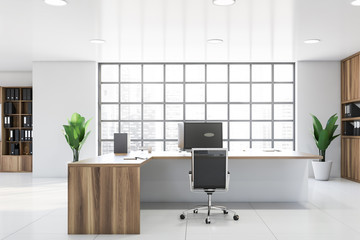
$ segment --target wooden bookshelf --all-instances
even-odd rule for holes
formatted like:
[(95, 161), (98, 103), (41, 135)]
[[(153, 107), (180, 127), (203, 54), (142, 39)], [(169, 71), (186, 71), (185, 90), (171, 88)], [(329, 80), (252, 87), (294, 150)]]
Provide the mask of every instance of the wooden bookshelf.
[(360, 52), (341, 60), (341, 177), (357, 182), (360, 182), (360, 136), (350, 130), (354, 123), (360, 121), (360, 117), (354, 116), (347, 117), (345, 114), (345, 107), (349, 104), (355, 104), (360, 106)]
[[(32, 172), (32, 97), (32, 87), (2, 87), (0, 92), (1, 106), (1, 145), (0, 172)], [(9, 99), (8, 96), (11, 90), (12, 89), (17, 89), (17, 99), (15, 99), (15, 90), (13, 93), (14, 99)], [(4, 121), (6, 117), (11, 118), (11, 126), (7, 125), (8, 120)], [(25, 117), (29, 126), (24, 125)], [(8, 108), (12, 108), (11, 112), (9, 112)], [(25, 137), (25, 130), (26, 131), (27, 140)]]

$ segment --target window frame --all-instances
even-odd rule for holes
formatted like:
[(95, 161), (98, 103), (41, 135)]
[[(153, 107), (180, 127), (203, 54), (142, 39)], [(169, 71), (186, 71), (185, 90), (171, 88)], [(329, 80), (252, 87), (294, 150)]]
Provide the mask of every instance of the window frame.
[[(177, 139), (166, 139), (166, 122), (181, 122), (185, 121), (198, 122), (223, 122), (227, 123), (227, 138), (223, 140), (227, 143), (227, 147), (230, 151), (230, 143), (235, 141), (238, 142), (248, 142), (251, 149), (253, 142), (271, 142), (271, 147), (274, 148), (275, 142), (280, 142), (287, 141), (293, 143), (293, 150), (295, 150), (295, 131), (296, 117), (295, 113), (296, 95), (295, 87), (296, 79), (295, 80), (296, 72), (295, 62), (173, 62), (169, 63), (163, 62), (135, 62), (113, 63), (102, 62), (98, 64), (98, 154), (102, 155), (102, 142), (110, 142), (114, 139), (103, 139), (101, 133), (102, 127), (102, 123), (107, 122), (117, 122), (120, 133), (122, 122), (141, 122), (141, 138), (137, 139), (130, 139), (133, 141), (139, 142), (141, 147), (146, 142), (162, 142), (163, 150), (166, 150), (166, 142), (177, 142)], [(141, 102), (121, 102), (121, 84), (141, 84)], [(227, 101), (223, 102), (207, 102), (207, 90), (209, 84), (225, 84), (227, 89)], [(230, 102), (230, 84), (249, 84), (249, 102)], [(144, 84), (162, 84), (163, 90), (163, 102), (144, 102)], [(200, 83), (205, 85), (205, 98), (204, 102), (187, 102), (185, 98), (186, 96), (186, 85), (198, 84)], [(140, 65), (141, 77), (141, 82), (121, 82), (121, 65)], [(276, 84), (293, 84), (293, 102), (275, 102), (274, 89)], [(226, 65), (227, 71), (227, 81), (215, 82), (207, 82), (207, 69), (209, 65)], [(253, 86), (259, 84), (271, 84), (271, 101), (267, 102), (253, 102), (252, 93)], [(144, 65), (163, 65), (163, 82), (144, 82)], [(230, 138), (230, 122), (249, 122), (249, 139), (235, 139)], [(144, 122), (161, 122), (163, 125), (163, 138), (159, 139), (144, 139)], [(271, 122), (271, 139), (253, 139), (252, 126), (253, 122)], [(127, 105), (137, 104), (141, 104), (141, 119), (137, 120), (121, 120), (121, 104), (129, 104)], [(223, 104), (227, 105), (227, 120), (207, 120), (207, 106), (212, 104)], [(271, 81), (252, 81), (252, 66), (262, 64), (271, 65)], [(183, 102), (166, 102), (166, 84), (183, 84)], [(200, 82), (186, 81), (186, 65), (204, 65), (205, 80)], [(237, 81), (239, 82), (230, 81), (230, 73), (231, 65), (249, 65), (249, 81)], [(230, 120), (230, 104), (244, 104), (249, 105), (249, 119), (245, 120)], [(292, 139), (275, 139), (274, 122), (292, 122)], [(162, 120), (144, 120), (144, 104), (158, 104), (163, 106), (163, 116)], [(293, 72), (292, 81), (274, 81), (274, 73), (275, 65), (292, 65)], [(113, 84), (118, 85), (118, 102), (101, 102), (101, 97), (102, 85)], [(271, 105), (271, 119), (267, 120), (254, 120), (252, 114), (252, 106), (255, 104), (267, 104)], [(205, 111), (203, 120), (186, 120), (186, 104), (199, 104), (204, 105)], [(102, 82), (101, 75), (101, 67), (104, 65), (118, 65), (118, 82)], [(183, 77), (182, 82), (166, 82), (166, 65), (182, 65)], [(292, 104), (292, 120), (275, 120), (275, 104)], [(113, 104), (118, 106), (118, 120), (101, 120), (101, 108), (102, 104)], [(174, 104), (183, 105), (183, 120), (166, 120), (166, 106)]]

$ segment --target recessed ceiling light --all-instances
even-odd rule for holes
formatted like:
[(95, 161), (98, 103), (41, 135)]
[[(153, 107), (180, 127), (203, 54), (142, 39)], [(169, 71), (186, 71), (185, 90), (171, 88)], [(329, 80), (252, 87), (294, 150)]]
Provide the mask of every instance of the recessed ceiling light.
[(221, 39), (208, 39), (207, 42), (211, 44), (218, 44), (223, 43), (223, 40)]
[(351, 5), (356, 6), (360, 6), (360, 0), (355, 0), (351, 2)]
[(44, 0), (45, 3), (49, 5), (56, 6), (63, 6), (67, 5), (67, 1), (65, 0)]
[(213, 4), (215, 5), (222, 6), (227, 6), (232, 5), (237, 1), (235, 0), (213, 0)]
[(321, 42), (320, 41), (320, 39), (308, 39), (303, 42), (307, 44), (313, 44)]
[(105, 40), (101, 39), (91, 39), (90, 42), (94, 44), (101, 44), (105, 43)]

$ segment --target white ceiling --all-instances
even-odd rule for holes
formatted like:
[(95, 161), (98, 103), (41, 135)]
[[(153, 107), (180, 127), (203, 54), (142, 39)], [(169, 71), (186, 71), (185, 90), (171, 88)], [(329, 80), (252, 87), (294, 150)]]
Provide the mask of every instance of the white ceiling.
[[(116, 61), (218, 61), (291, 61), (314, 60), (339, 60), (360, 50), (360, 8), (350, 5), (351, 0), (237, 0), (236, 4), (228, 7), (214, 6), (211, 0), (68, 0), (69, 4), (63, 7), (55, 7), (44, 4), (42, 0), (0, 0), (0, 71), (20, 71), (31, 70), (32, 61), (77, 61), (90, 60), (111, 62)], [(206, 43), (208, 38), (223, 38), (224, 43), (216, 45)], [(318, 38), (322, 40), (319, 44), (307, 45), (302, 41), (309, 38)], [(104, 38), (107, 44), (95, 45), (88, 42), (93, 38)]]

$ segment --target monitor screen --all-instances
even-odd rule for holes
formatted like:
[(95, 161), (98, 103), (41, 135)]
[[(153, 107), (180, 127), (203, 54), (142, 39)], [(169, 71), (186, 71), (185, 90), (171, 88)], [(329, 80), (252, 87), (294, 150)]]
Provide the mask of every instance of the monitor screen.
[(222, 148), (223, 144), (222, 129), (222, 123), (214, 122), (210, 123), (200, 122), (186, 122), (184, 123), (179, 123), (178, 129), (179, 131), (179, 148), (182, 150), (190, 150), (193, 148)]

